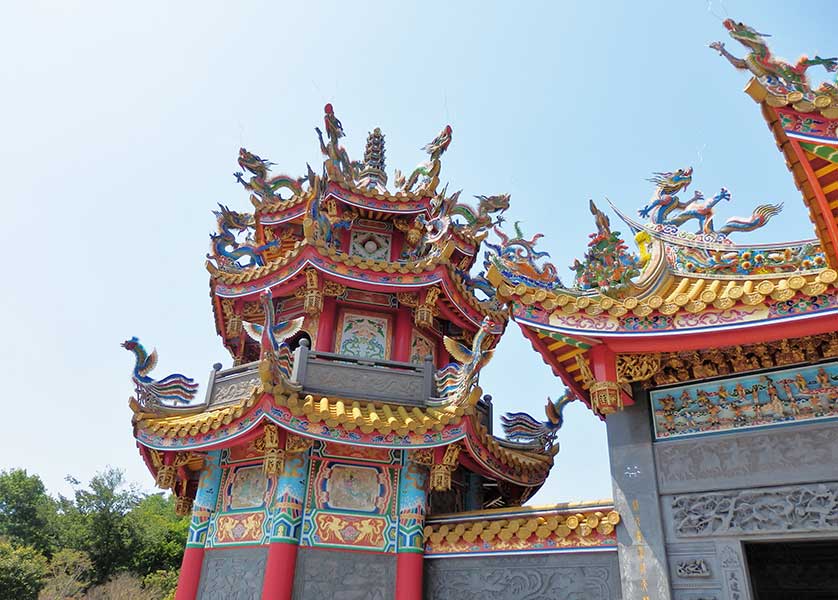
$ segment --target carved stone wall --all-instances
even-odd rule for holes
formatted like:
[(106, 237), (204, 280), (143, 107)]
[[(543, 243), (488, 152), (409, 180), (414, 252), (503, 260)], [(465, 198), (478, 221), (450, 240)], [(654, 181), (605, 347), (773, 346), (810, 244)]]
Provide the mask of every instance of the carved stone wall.
[(260, 600), (267, 554), (267, 547), (243, 548), (219, 550), (207, 550), (203, 561), (200, 584), (197, 595), (197, 600), (228, 600), (232, 598), (239, 600)]
[(294, 584), (293, 600), (329, 599), (334, 600), (390, 600), (395, 595), (395, 576), (396, 558), (395, 554), (381, 554), (346, 551), (333, 551), (302, 547), (298, 551)]
[(675, 493), (813, 482), (834, 479), (838, 462), (838, 424), (825, 424), (759, 431), (743, 432), (738, 434), (688, 440), (674, 440), (656, 444), (655, 448), (658, 482), (661, 493)]
[(665, 496), (661, 498), (670, 539), (758, 534), (779, 534), (816, 532), (820, 535), (838, 535), (838, 482), (802, 485)]
[(622, 598), (616, 552), (611, 552), (537, 554), (499, 557), (475, 557), (425, 560), (424, 600), (585, 600), (616, 600)]

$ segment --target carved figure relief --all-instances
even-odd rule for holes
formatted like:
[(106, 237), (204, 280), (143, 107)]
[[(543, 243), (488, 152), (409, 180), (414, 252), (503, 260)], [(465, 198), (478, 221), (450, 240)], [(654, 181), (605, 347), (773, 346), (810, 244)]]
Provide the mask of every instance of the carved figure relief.
[(838, 364), (832, 363), (777, 371), (766, 374), (752, 375), (649, 392), (654, 413), (655, 434), (658, 439), (678, 437), (703, 433), (756, 427), (788, 422), (829, 418), (838, 416)]
[(690, 578), (697, 577), (710, 577), (711, 574), (710, 569), (706, 561), (702, 559), (694, 559), (690, 560), (678, 561), (676, 564), (676, 574), (680, 577)]
[(673, 496), (671, 502), (675, 533), (682, 537), (692, 537), (757, 532), (775, 532), (838, 531), (838, 482), (809, 485)]

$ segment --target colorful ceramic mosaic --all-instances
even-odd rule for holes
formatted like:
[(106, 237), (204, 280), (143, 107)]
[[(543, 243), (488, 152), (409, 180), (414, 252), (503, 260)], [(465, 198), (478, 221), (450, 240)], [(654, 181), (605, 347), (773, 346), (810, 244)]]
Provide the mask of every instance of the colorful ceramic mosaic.
[(838, 362), (783, 370), (660, 390), (652, 390), (650, 394), (654, 416), (655, 434), (658, 439), (678, 438), (687, 436), (834, 418), (838, 417)]
[(308, 474), (309, 452), (286, 454), (283, 471), (277, 483), (277, 490), (271, 505), (272, 523), (270, 541), (296, 542), (300, 539), (302, 527), (302, 521)]
[(342, 316), (336, 344), (337, 352), (349, 356), (378, 360), (385, 360), (389, 358), (390, 346), (389, 328), (391, 323), (388, 318), (365, 313), (345, 312)]
[(424, 540), (423, 530), (426, 510), (426, 490), (428, 473), (426, 468), (412, 462), (408, 462), (401, 468), (399, 486), (399, 502), (398, 552), (422, 552)]

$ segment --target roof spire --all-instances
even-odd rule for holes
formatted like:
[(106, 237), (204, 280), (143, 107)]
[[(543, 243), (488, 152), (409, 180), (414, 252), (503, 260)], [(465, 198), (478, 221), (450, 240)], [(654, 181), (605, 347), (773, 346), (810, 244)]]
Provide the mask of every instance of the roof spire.
[(381, 132), (380, 128), (376, 127), (368, 136), (365, 149), (364, 160), (364, 165), (360, 175), (359, 183), (361, 187), (374, 188), (385, 192), (387, 177), (385, 170), (385, 143), (384, 136)]

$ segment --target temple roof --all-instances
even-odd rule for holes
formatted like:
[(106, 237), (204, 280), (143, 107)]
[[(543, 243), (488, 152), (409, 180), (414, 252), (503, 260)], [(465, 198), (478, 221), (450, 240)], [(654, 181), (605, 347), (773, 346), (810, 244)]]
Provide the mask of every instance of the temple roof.
[[(389, 190), (385, 166), (384, 135), (376, 128), (368, 137), (363, 162), (352, 161), (339, 141), (345, 133), (330, 104), (325, 107), (325, 133), (317, 129), (324, 158), (321, 174), (310, 168), (304, 178), (271, 173), (273, 163), (241, 148), (238, 161), (243, 170), (234, 176), (250, 194), (254, 214), (239, 213), (222, 205), (216, 213), (219, 233), (212, 234), (212, 244), (207, 263), (218, 331), (228, 343), (227, 332), (236, 338), (242, 307), (225, 306), (224, 302), (240, 299), (254, 303), (258, 292), (271, 288), (277, 297), (302, 290), (301, 277), (311, 269), (319, 274), (317, 286), (341, 286), (388, 293), (425, 293), (434, 286), (442, 291), (433, 310), (443, 310), (446, 318), (465, 331), (474, 331), (487, 315), (496, 323), (496, 334), (501, 331), (507, 315), (483, 276), (469, 273), (489, 229), (501, 220), (498, 215), (509, 207), (509, 195), (478, 196), (476, 207), (459, 200), (460, 192), (449, 193), (446, 187), (438, 188), (442, 156), (452, 141), (452, 128), (447, 127), (423, 149), (429, 157), (408, 175), (394, 174), (395, 190)], [(342, 234), (359, 225), (362, 231), (402, 232), (401, 256), (388, 255), (374, 258), (347, 251), (342, 245)], [(397, 301), (411, 302), (409, 296), (401, 295)], [(257, 314), (250, 316), (261, 322)]]

